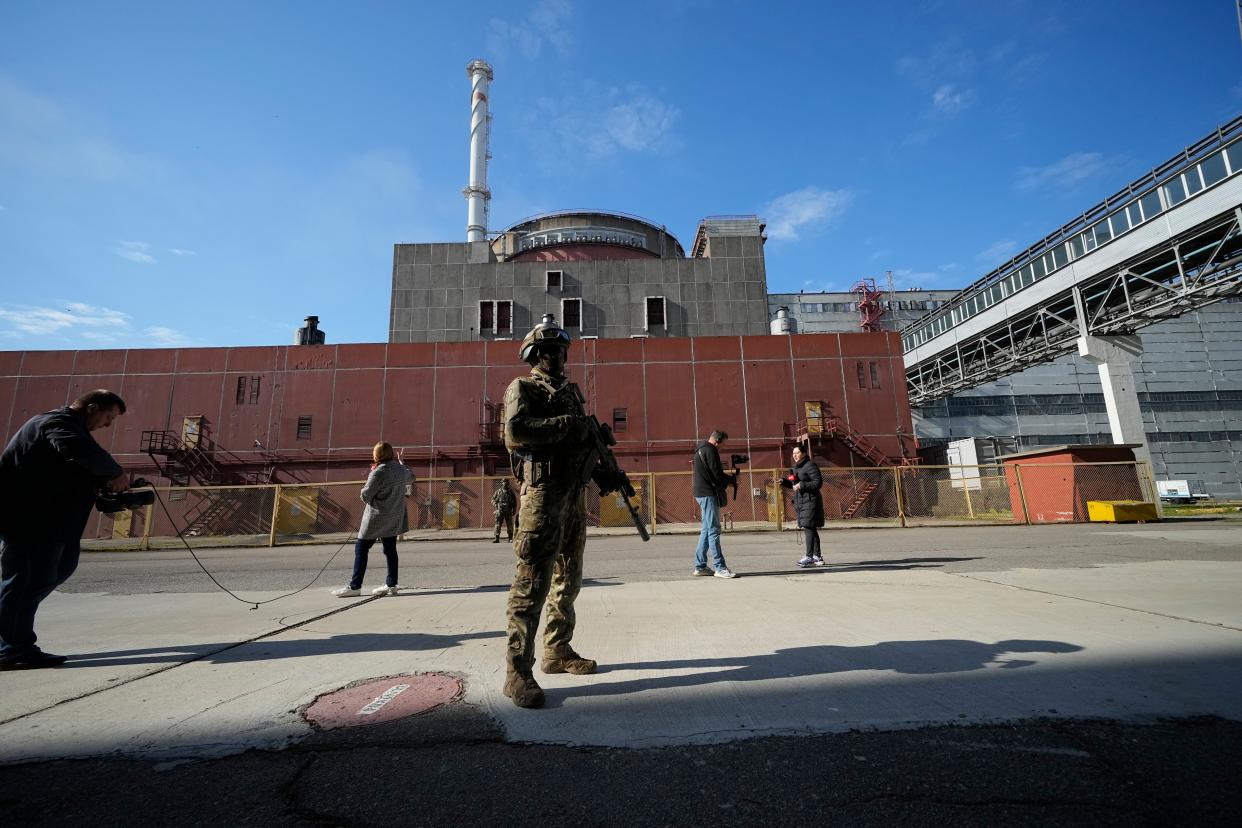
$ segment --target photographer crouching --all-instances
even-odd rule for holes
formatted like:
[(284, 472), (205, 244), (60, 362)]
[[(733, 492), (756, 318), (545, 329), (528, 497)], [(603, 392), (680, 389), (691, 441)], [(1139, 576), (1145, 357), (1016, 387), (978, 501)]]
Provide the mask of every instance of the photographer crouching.
[(0, 455), (0, 670), (54, 667), (65, 663), (66, 657), (44, 652), (35, 644), (34, 619), (40, 603), (76, 571), (80, 553), (80, 539), (99, 492), (115, 494), (130, 488), (121, 467), (94, 439), (91, 432), (108, 427), (127, 410), (124, 401), (112, 391), (96, 390), (85, 394), (68, 406), (35, 416), (23, 425)]

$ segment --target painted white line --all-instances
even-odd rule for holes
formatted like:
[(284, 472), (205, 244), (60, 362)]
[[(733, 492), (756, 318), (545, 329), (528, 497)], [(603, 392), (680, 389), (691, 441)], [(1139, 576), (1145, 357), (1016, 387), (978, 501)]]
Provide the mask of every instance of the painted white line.
[(358, 711), (357, 715), (364, 716), (374, 714), (400, 694), (408, 689), (412, 685), (406, 684), (400, 684), (392, 687), (387, 690)]

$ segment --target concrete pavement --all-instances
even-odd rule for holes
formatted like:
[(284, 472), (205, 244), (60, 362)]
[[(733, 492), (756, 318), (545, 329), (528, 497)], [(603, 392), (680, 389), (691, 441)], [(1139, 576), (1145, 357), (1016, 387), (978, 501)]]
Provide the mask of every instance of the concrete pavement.
[[(587, 583), (578, 602), (577, 649), (602, 663), (596, 676), (538, 676), (549, 697), (545, 710), (519, 710), (502, 696), (504, 589), (494, 575), (508, 566), (493, 550), (435, 544), (445, 570), (406, 545), (402, 564), (429, 586), (393, 598), (340, 600), (328, 594), (329, 583), (253, 610), (219, 592), (57, 593), (45, 603), (38, 622), (43, 643), (74, 658), (62, 669), (0, 673), (0, 764), (92, 757), (127, 758), (157, 769), (252, 751), (317, 751), (323, 739), (299, 715), (317, 696), (365, 679), (440, 671), (461, 679), (465, 694), (452, 708), (347, 734), (352, 751), (401, 742), (494, 740), (496, 744), (701, 751), (732, 743), (742, 751), (839, 734), (919, 730), (948, 725), (1000, 726), (1014, 722), (1080, 719), (1144, 723), (1172, 717), (1242, 719), (1242, 525), (1215, 523), (1128, 527), (988, 527), (935, 536), (926, 530), (832, 533), (828, 568), (796, 570), (789, 536), (729, 535), (726, 550), (742, 577), (732, 580), (690, 577), (685, 539), (641, 546), (627, 538), (593, 541)], [(955, 543), (964, 551), (959, 556), (927, 555)], [(282, 593), (271, 589), (244, 594), (256, 601)], [(130, 553), (126, 567), (141, 567), (144, 553)], [(89, 560), (77, 587), (90, 588)], [(264, 549), (246, 564), (260, 569)]]

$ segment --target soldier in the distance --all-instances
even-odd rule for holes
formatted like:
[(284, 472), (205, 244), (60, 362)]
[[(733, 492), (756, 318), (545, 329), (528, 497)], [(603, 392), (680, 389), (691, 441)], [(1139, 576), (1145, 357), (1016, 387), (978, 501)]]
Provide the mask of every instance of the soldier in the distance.
[(504, 403), (505, 439), (520, 486), (519, 526), (515, 544), (516, 570), (507, 605), (508, 652), (504, 692), (518, 707), (541, 707), (545, 696), (532, 674), (541, 609), (546, 597), (547, 617), (540, 668), (546, 673), (590, 674), (596, 671), (596, 661), (579, 656), (570, 645), (575, 625), (574, 602), (581, 588), (586, 529), (583, 466), (590, 454), (585, 441), (590, 431), (581, 391), (563, 374), (570, 337), (549, 314), (523, 340), (519, 357), (533, 366), (530, 374), (516, 379), (507, 388)]
[(493, 543), (499, 543), (501, 528), (505, 528), (508, 542), (512, 542), (514, 531), (514, 512), (516, 508), (516, 498), (509, 486), (507, 481), (501, 481), (491, 498), (494, 508), (494, 534)]

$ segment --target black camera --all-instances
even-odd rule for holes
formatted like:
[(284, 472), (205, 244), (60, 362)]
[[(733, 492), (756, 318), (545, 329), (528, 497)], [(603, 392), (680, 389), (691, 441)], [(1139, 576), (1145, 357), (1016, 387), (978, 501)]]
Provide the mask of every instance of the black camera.
[(109, 514), (150, 505), (155, 501), (155, 492), (152, 484), (144, 478), (136, 478), (131, 483), (131, 489), (121, 492), (113, 492), (105, 486), (98, 491), (95, 505), (99, 512)]
[(732, 454), (730, 460), (730, 466), (735, 467), (749, 462), (750, 459), (748, 455)]

